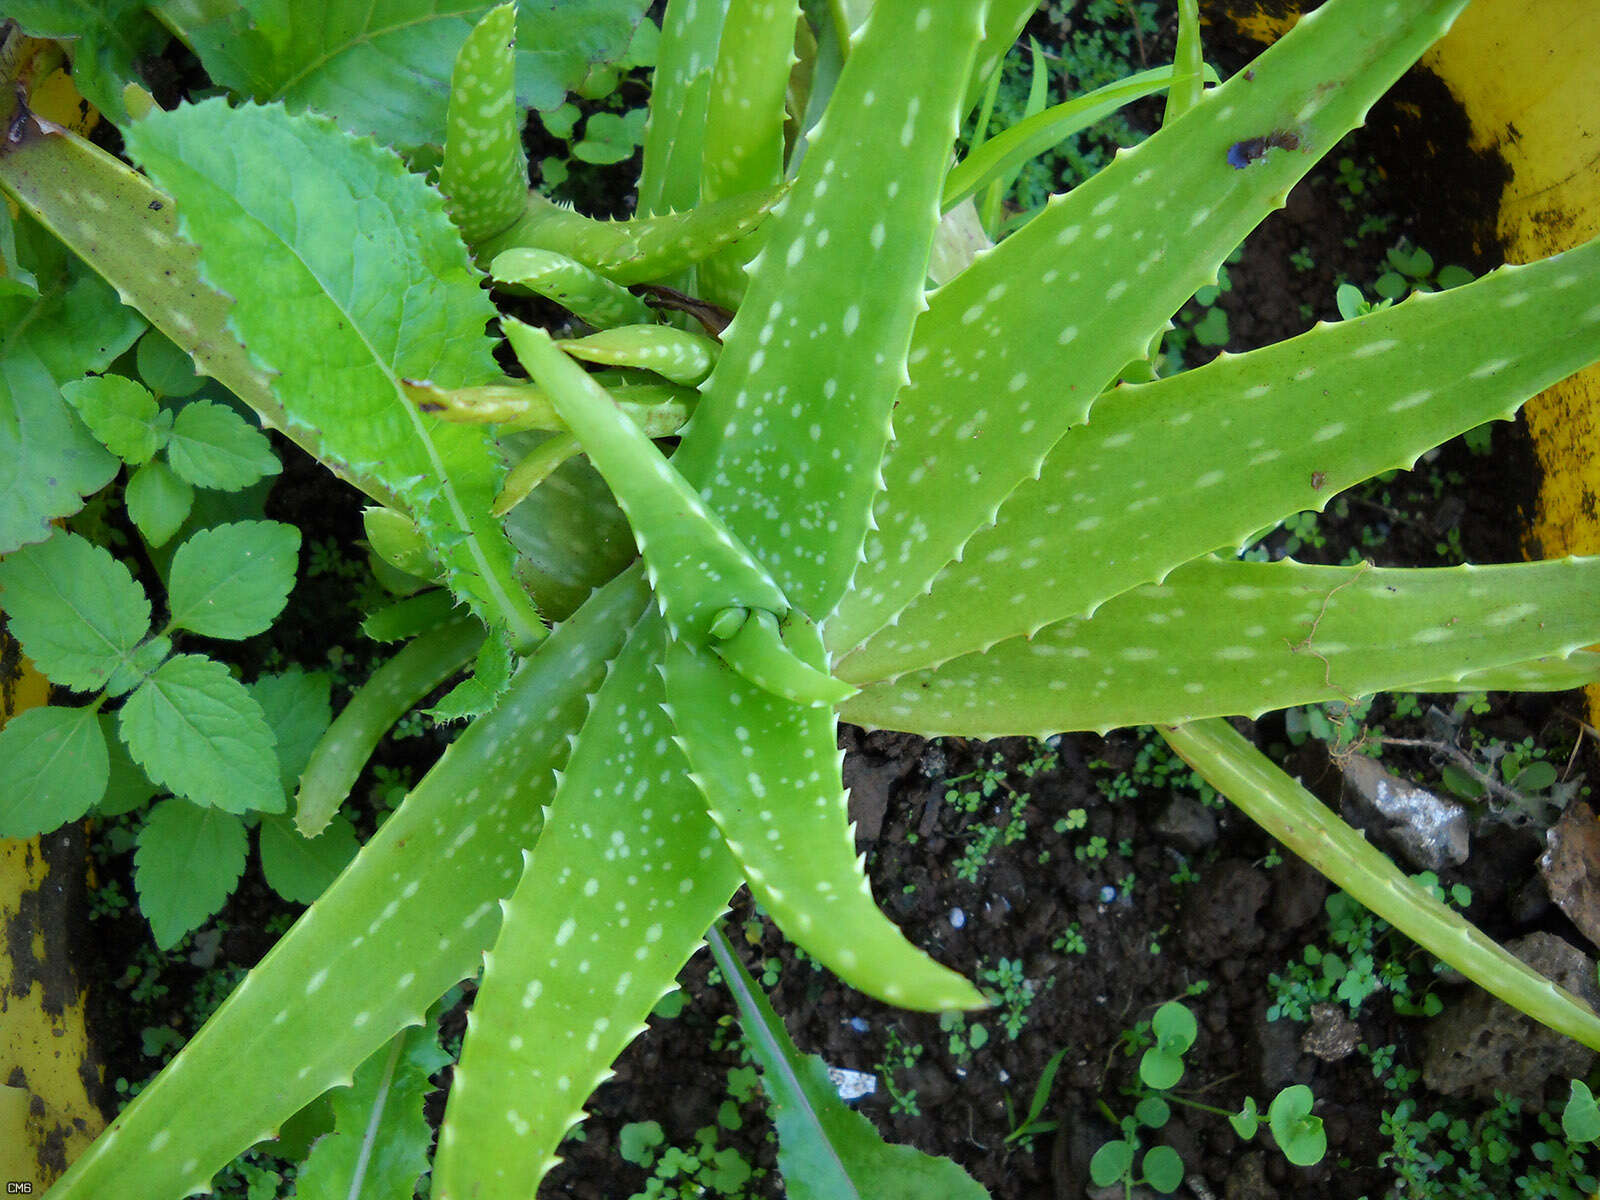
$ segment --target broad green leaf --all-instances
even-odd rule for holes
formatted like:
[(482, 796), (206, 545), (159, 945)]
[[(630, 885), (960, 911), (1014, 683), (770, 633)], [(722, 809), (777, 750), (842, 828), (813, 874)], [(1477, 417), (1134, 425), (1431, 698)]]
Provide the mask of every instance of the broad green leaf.
[(400, 378), (430, 379), (444, 387), (482, 383), (497, 375), (483, 330), (493, 313), (438, 198), (391, 153), (342, 133), (321, 116), (290, 117), (280, 108), (230, 108), (214, 100), (148, 117), (128, 131), (130, 148), (177, 197), (185, 230), (205, 247), (204, 270), (211, 283), (238, 297), (230, 321), (254, 354), (280, 371), (273, 384), (294, 425), (320, 429), (319, 456), (381, 479), (400, 497), (450, 574), (453, 589), (467, 597), (490, 624), (507, 626), (521, 647), (543, 637), (543, 625), (512, 570), (512, 548), (488, 513), (501, 475), (483, 430), (427, 419), (404, 397)]
[(1057, 622), (1028, 639), (1021, 637), (865, 688), (842, 707), (845, 718), (860, 724), (943, 735), (987, 737), (1176, 722), (1217, 715), (1258, 714), (1273, 709), (1425, 686), (1430, 690), (1541, 656), (1560, 658), (1600, 640), (1600, 614), (1593, 602), (1600, 579), (1600, 557), (1481, 567), (1390, 569), (1200, 560), (1172, 572), (1162, 584), (1142, 586), (1107, 602), (1090, 619)]
[(174, 555), (168, 579), (168, 601), (172, 625), (214, 638), (241, 639), (264, 631), (280, 613), (295, 582), (301, 538), (298, 528), (276, 521), (236, 522), (200, 531), (187, 539)]
[(1429, 891), (1411, 880), (1389, 859), (1223, 721), (1215, 719), (1161, 729), (1175, 751), (1250, 818), (1351, 896), (1428, 951), (1507, 1003), (1557, 1031), (1600, 1050), (1600, 1018), (1587, 1005), (1504, 950)]
[(146, 10), (144, 0), (8, 0), (5, 16), (17, 21), (29, 36), (66, 41), (72, 61), (72, 80), (81, 95), (112, 120), (122, 123), (128, 115), (121, 96), (124, 85), (137, 79), (136, 66), (141, 59), (159, 54), (171, 36)]
[(111, 697), (119, 697), (133, 690), (158, 668), (171, 652), (172, 644), (170, 637), (159, 635), (144, 641), (130, 653), (112, 674), (105, 684), (105, 693)]
[(158, 396), (172, 398), (182, 398), (192, 395), (204, 385), (205, 378), (195, 370), (193, 361), (189, 355), (158, 330), (151, 330), (139, 339), (136, 354), (136, 366), (140, 378), (148, 388)]
[[(328, 0), (311, 19), (276, 0), (160, 0), (150, 6), (194, 48), (214, 82), (259, 101), (283, 100), (294, 110), (312, 109), (329, 114), (347, 128), (400, 148), (440, 143), (444, 133), (451, 72), (456, 55), (474, 23), (492, 6), (482, 2), (447, 4), (434, 0)], [(525, 6), (517, 24), (516, 80), (518, 101), (525, 107), (551, 108), (580, 83), (593, 64), (614, 60), (625, 51), (644, 5), (642, 0), (565, 0), (558, 5)]]
[(274, 891), (287, 900), (309, 904), (318, 898), (357, 853), (360, 845), (349, 819), (336, 815), (316, 838), (302, 836), (286, 817), (266, 817), (259, 825), (259, 849), (263, 874)]
[(274, 734), (281, 781), (288, 790), (293, 790), (315, 747), (332, 720), (330, 696), (332, 678), (325, 672), (305, 672), (297, 666), (282, 673), (262, 676), (248, 686), (250, 693), (257, 702)]
[(523, 112), (516, 103), (514, 88), (516, 5), (502, 4), (488, 11), (465, 39), (453, 64), (448, 109), (448, 127), (439, 185), (464, 240), (471, 245), (505, 229), (522, 214), (529, 188), (526, 156), (521, 138)]
[(159, 790), (132, 759), (118, 733), (115, 715), (102, 712), (97, 718), (109, 755), (109, 783), (95, 810), (101, 816), (115, 816), (137, 809), (149, 801)]
[(167, 459), (178, 475), (195, 486), (230, 491), (239, 490), (268, 475), (277, 475), (281, 470), (281, 465), (263, 434), (249, 426), (239, 415), (220, 403), (202, 400), (186, 405), (176, 416), (167, 445)]
[[(1229, 356), (1153, 384), (1119, 387), (1097, 401), (1089, 424), (1072, 430), (1053, 447), (1037, 480), (1023, 481), (995, 518), (896, 620), (843, 662), (840, 670), (878, 677), (935, 663), (1065, 618), (1080, 617), (1127, 588), (1162, 578), (1174, 567), (1207, 552), (1242, 545), (1257, 531), (1303, 509), (1321, 509), (1342, 490), (1385, 470), (1409, 468), (1421, 453), (1492, 418), (1511, 418), (1521, 402), (1600, 356), (1600, 241), (1528, 266), (1505, 267), (1459, 290), (1425, 295), (1363, 318), (1331, 325), (1245, 355)], [(1502, 336), (1509, 313), (1526, 332), (1513, 343)]]
[(333, 1132), (319, 1140), (297, 1173), (295, 1187), (296, 1200), (410, 1200), (427, 1163), (433, 1132), (424, 1111), (424, 1100), (434, 1088), (428, 1077), (450, 1063), (449, 1056), (440, 1049), (436, 1023), (432, 1021), (400, 1033), (357, 1069), (352, 1086), (335, 1090), (331, 1097), (335, 1121)]
[(800, 1200), (986, 1200), (989, 1194), (955, 1162), (885, 1141), (869, 1119), (842, 1103), (823, 1060), (815, 1054), (803, 1055), (793, 1043), (782, 1022), (717, 928), (706, 937), (723, 977), (738, 1006), (745, 1045), (760, 1066), (778, 1136), (778, 1162), (787, 1195)]
[[(500, 707), (464, 732), (334, 884), (297, 923), (170, 1066), (117, 1117), (114, 1138), (96, 1141), (73, 1163), (51, 1200), (166, 1200), (204, 1188), (212, 1174), (331, 1087), (348, 1085), (356, 1068), (403, 1027), (421, 1022), (430, 1003), (476, 969), (499, 924), (499, 903), (517, 879), (522, 848), (539, 833), (541, 808), (552, 796), (552, 769), (565, 763), (568, 733), (587, 711), (587, 698), (647, 598), (637, 571), (613, 586), (557, 631), (524, 666)], [(221, 1088), (194, 1104), (193, 1078), (248, 1078), (251, 1088)]]
[(130, 752), (151, 779), (196, 804), (216, 807), (231, 813), (283, 811), (285, 805), (272, 734), (259, 705), (221, 663), (193, 654), (170, 658), (131, 695), (120, 712), (120, 733)]
[(134, 880), (140, 907), (150, 924), (158, 947), (165, 951), (219, 910), (244, 872), (248, 846), (245, 827), (237, 816), (172, 797), (152, 808), (138, 837)]
[(125, 490), (125, 502), (131, 519), (152, 546), (161, 547), (181, 528), (191, 512), (195, 497), (194, 487), (170, 467), (164, 460), (157, 459), (145, 463), (132, 474)]
[[(879, 479), (877, 467), (890, 433), (889, 414), (905, 374), (913, 314), (920, 308), (943, 179), (981, 26), (982, 3), (968, 0), (935, 8), (908, 0), (884, 0), (877, 4), (840, 77), (827, 118), (812, 139), (793, 189), (774, 212), (741, 309), (724, 334), (724, 350), (674, 462), (768, 570), (791, 601), (815, 620), (831, 610), (855, 569)], [(870, 298), (860, 291), (863, 274), (874, 281)]]
[(297, 829), (310, 838), (320, 833), (345, 800), (375, 748), (401, 717), (471, 660), (485, 636), (478, 620), (464, 617), (424, 633), (401, 649), (359, 688), (317, 742), (301, 774), (295, 817)]
[[(845, 651), (887, 624), (985, 526), (1014, 487), (1037, 474), (1047, 452), (1070, 426), (1082, 425), (1097, 399), (1129, 362), (1144, 357), (1150, 337), (1216, 270), (1298, 179), (1350, 129), (1362, 121), (1369, 107), (1448, 25), (1468, 0), (1419, 0), (1388, 14), (1389, 0), (1333, 0), (1185, 114), (1061, 198), (934, 294), (917, 324), (909, 361), (910, 380), (894, 412), (895, 438), (883, 463), (884, 487), (851, 592), (827, 623), (828, 644)], [(1227, 163), (1231, 144), (1282, 129), (1294, 133), (1298, 148), (1273, 150), (1241, 172)]]
[(160, 420), (161, 410), (148, 390), (132, 380), (115, 374), (86, 378), (63, 385), (61, 392), (100, 441), (114, 454), (128, 464), (136, 466), (147, 461), (165, 443), (167, 432)]
[(92, 709), (49, 706), (28, 709), (12, 716), (0, 730), (0, 762), (5, 763), (5, 787), (0, 792), (0, 838), (27, 838), (48, 832), (79, 818), (100, 802), (107, 790), (109, 766), (106, 739)]
[(147, 597), (126, 566), (101, 547), (63, 529), (41, 544), (28, 546), (0, 561), (0, 605), (9, 616), (11, 632), (40, 671), (56, 683), (80, 691), (95, 691), (105, 686), (118, 666), (126, 660), (150, 628), (150, 606)]
[[(755, 896), (792, 941), (850, 985), (890, 1004), (927, 1011), (986, 1007), (987, 1001), (959, 974), (935, 962), (910, 943), (875, 905), (857, 850), (841, 779), (835, 715), (825, 707), (795, 705), (742, 679), (709, 652), (682, 642), (671, 644), (663, 666), (667, 700), (681, 748), (729, 851), (739, 862)], [(822, 657), (820, 638), (809, 629), (811, 646), (796, 640), (804, 657), (817, 661)]]
[(594, 701), (516, 890), (506, 903), (500, 938), (484, 957), (484, 972), (448, 1103), (434, 1174), (434, 1200), (525, 1200), (556, 1161), (555, 1150), (617, 1055), (638, 1033), (741, 880), (671, 740), (672, 726), (661, 709), (662, 685), (656, 665), (667, 635), (663, 620), (653, 610), (638, 624)]

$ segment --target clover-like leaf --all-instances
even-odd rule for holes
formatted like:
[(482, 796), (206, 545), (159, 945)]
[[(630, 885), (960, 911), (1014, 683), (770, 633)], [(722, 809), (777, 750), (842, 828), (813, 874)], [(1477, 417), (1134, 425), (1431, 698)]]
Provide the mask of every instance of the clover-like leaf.
[(40, 670), (58, 684), (85, 692), (102, 688), (140, 642), (150, 626), (150, 601), (127, 568), (106, 550), (75, 534), (60, 530), (47, 541), (21, 550), (0, 561), (0, 604), (9, 615), (11, 632)]
[(6, 783), (0, 794), (0, 838), (23, 838), (36, 836), (78, 819), (100, 802), (107, 789), (109, 767), (106, 740), (93, 708), (35, 707), (14, 715), (0, 731), (0, 762), (5, 763)]
[(246, 521), (217, 526), (194, 534), (174, 553), (167, 587), (172, 624), (206, 636), (233, 639), (248, 637), (267, 629), (281, 611), (294, 584), (301, 536), (296, 527), (276, 521)]
[(157, 946), (165, 951), (219, 910), (234, 888), (246, 865), (247, 834), (238, 816), (173, 797), (153, 807), (138, 837), (134, 881), (141, 910), (151, 925)]
[(278, 474), (282, 468), (265, 437), (231, 409), (220, 403), (202, 400), (189, 404), (180, 411), (174, 421), (167, 448), (167, 460), (180, 477), (196, 486), (235, 492), (266, 476)]
[(285, 806), (272, 733), (258, 704), (222, 664), (199, 655), (179, 655), (162, 664), (128, 699), (120, 713), (120, 732), (132, 755), (151, 779), (193, 802), (240, 814), (247, 811), (282, 812)]
[(99, 440), (126, 463), (136, 466), (145, 462), (162, 446), (168, 434), (161, 420), (162, 411), (148, 389), (123, 376), (105, 375), (90, 377), (63, 385), (62, 393)]

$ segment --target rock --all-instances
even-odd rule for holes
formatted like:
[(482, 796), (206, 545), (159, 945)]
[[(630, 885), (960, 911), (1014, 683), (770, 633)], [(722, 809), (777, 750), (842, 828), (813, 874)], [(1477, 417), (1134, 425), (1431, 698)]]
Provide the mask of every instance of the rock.
[[(1596, 1061), (1595, 1052), (1551, 1030), (1479, 989), (1449, 1007), (1429, 1024), (1422, 1079), (1429, 1088), (1446, 1095), (1469, 1094), (1479, 1101), (1491, 1102), (1497, 1089), (1542, 1106), (1547, 1082), (1557, 1077), (1556, 1091), (1564, 1091), (1566, 1079), (1586, 1076)], [(1596, 988), (1594, 960), (1552, 933), (1537, 932), (1507, 943), (1506, 948), (1527, 964), (1595, 1007), (1600, 1009), (1600, 988)]]
[(1290, 855), (1272, 874), (1272, 900), (1270, 915), (1280, 929), (1289, 933), (1297, 931), (1323, 915), (1325, 902), (1330, 890), (1327, 879), (1296, 856)]
[(1368, 821), (1378, 823), (1402, 854), (1418, 868), (1436, 872), (1448, 866), (1458, 866), (1467, 860), (1469, 848), (1469, 819), (1464, 805), (1444, 799), (1385, 770), (1378, 762), (1358, 753), (1336, 760), (1358, 809)]
[(895, 759), (875, 762), (860, 753), (845, 757), (843, 768), (843, 783), (849, 793), (849, 813), (856, 826), (855, 838), (859, 845), (872, 845), (880, 836), (891, 789), (905, 773), (905, 764)]
[(1547, 833), (1547, 848), (1539, 860), (1539, 868), (1550, 897), (1592, 944), (1600, 946), (1600, 822), (1588, 804), (1574, 803)]
[(1360, 1038), (1359, 1026), (1346, 1015), (1342, 1006), (1334, 1003), (1321, 1003), (1312, 1007), (1310, 1025), (1300, 1039), (1300, 1049), (1326, 1062), (1339, 1061), (1353, 1052)]
[(1186, 952), (1198, 962), (1212, 963), (1247, 955), (1261, 944), (1264, 936), (1257, 916), (1267, 900), (1271, 885), (1263, 873), (1244, 860), (1227, 860), (1204, 873), (1187, 908), (1180, 932)]
[(1151, 825), (1152, 833), (1186, 855), (1197, 854), (1214, 844), (1218, 836), (1218, 822), (1214, 812), (1190, 797), (1175, 796), (1168, 801)]
[(1240, 1156), (1230, 1172), (1224, 1186), (1224, 1200), (1278, 1200), (1278, 1192), (1267, 1181), (1265, 1170), (1265, 1154), (1260, 1151), (1251, 1151)]

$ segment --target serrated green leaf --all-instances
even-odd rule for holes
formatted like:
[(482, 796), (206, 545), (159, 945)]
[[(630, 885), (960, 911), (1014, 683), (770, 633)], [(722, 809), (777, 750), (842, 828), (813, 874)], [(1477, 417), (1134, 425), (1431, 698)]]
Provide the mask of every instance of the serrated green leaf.
[(25, 838), (48, 832), (85, 815), (106, 793), (109, 769), (107, 744), (93, 709), (48, 706), (28, 709), (11, 717), (0, 730), (0, 762), (5, 764), (5, 787), (0, 790), (0, 838)]
[(326, 672), (309, 672), (295, 667), (282, 673), (262, 676), (249, 685), (250, 694), (255, 698), (275, 736), (280, 778), (286, 789), (292, 790), (309, 760), (315, 746), (331, 722), (331, 678)]
[(166, 950), (220, 909), (245, 869), (248, 842), (245, 827), (237, 816), (173, 797), (153, 807), (138, 837), (134, 881), (141, 910), (151, 925), (157, 947)]
[(438, 421), (417, 410), (400, 387), (401, 378), (427, 379), (445, 387), (473, 385), (498, 377), (483, 328), (494, 315), (437, 193), (410, 173), (392, 152), (342, 133), (323, 117), (211, 101), (148, 117), (128, 131), (130, 148), (176, 197), (184, 229), (204, 248), (204, 275), (236, 298), (230, 321), (255, 356), (279, 372), (272, 385), (294, 425), (319, 430), (321, 458), (377, 478), (402, 498), (457, 592), (468, 598), (489, 624), (508, 626), (521, 648), (540, 640), (545, 629), (512, 569), (512, 549), (489, 510), (502, 478), (486, 430)]
[(314, 902), (357, 853), (359, 845), (354, 828), (346, 817), (336, 815), (318, 837), (309, 838), (300, 834), (287, 817), (266, 817), (259, 824), (259, 849), (263, 873), (269, 885), (284, 899), (305, 904)]
[(171, 638), (158, 636), (149, 639), (138, 646), (112, 674), (105, 686), (105, 693), (111, 697), (119, 697), (132, 690), (157, 669), (170, 653), (172, 648)]
[(259, 705), (221, 663), (196, 655), (179, 655), (167, 661), (129, 697), (120, 713), (120, 733), (132, 756), (153, 780), (190, 801), (236, 813), (251, 811), (281, 813), (285, 807), (272, 733)]
[(125, 500), (130, 517), (149, 543), (156, 548), (165, 545), (182, 526), (189, 515), (195, 499), (195, 488), (159, 458), (145, 463), (129, 479), (125, 492)]
[(296, 1175), (296, 1200), (411, 1200), (419, 1177), (427, 1168), (427, 1155), (434, 1135), (424, 1111), (424, 1100), (434, 1088), (428, 1077), (450, 1062), (439, 1046), (436, 1024), (430, 1020), (420, 1027), (401, 1032), (357, 1069), (351, 1087), (334, 1090), (331, 1097), (336, 1127), (318, 1142)]
[(175, 553), (167, 582), (172, 625), (210, 637), (236, 639), (248, 637), (266, 630), (282, 609), (295, 582), (301, 536), (297, 527), (274, 521), (232, 523), (200, 531), (188, 539)]
[[(195, 49), (214, 81), (258, 101), (283, 100), (294, 110), (309, 108), (330, 114), (347, 128), (402, 148), (440, 142), (445, 128), (449, 81), (455, 57), (475, 21), (492, 5), (482, 2), (446, 5), (434, 0), (328, 0), (314, 20), (296, 18), (291, 10), (273, 0), (163, 0), (151, 6)], [(525, 8), (517, 23), (516, 77), (518, 102), (527, 107), (552, 108), (583, 79), (592, 64), (615, 59), (626, 50), (644, 0), (565, 0), (560, 4)]]
[(60, 530), (46, 542), (24, 548), (0, 561), (0, 604), (9, 615), (11, 632), (40, 670), (58, 684), (82, 691), (100, 690), (149, 630), (150, 604), (128, 569), (107, 551), (74, 534)]
[(375, 641), (387, 643), (409, 639), (436, 628), (450, 619), (457, 603), (447, 589), (435, 588), (397, 601), (372, 613), (363, 622), (361, 627), (363, 634)]
[(264, 435), (226, 405), (202, 399), (188, 405), (177, 413), (166, 449), (168, 461), (176, 473), (195, 486), (230, 491), (241, 490), (265, 476), (279, 474), (281, 465)]
[(461, 720), (480, 715), (492, 708), (509, 683), (514, 657), (502, 634), (487, 638), (477, 652), (471, 676), (460, 683), (424, 713), (433, 720), (444, 722)]
[(140, 378), (151, 391), (160, 397), (183, 398), (192, 395), (204, 385), (206, 378), (197, 372), (189, 355), (158, 330), (150, 330), (139, 340), (136, 352), (136, 365)]
[(80, 94), (111, 119), (120, 123), (129, 117), (121, 96), (124, 85), (138, 80), (136, 65), (141, 59), (159, 54), (171, 36), (146, 10), (144, 0), (8, 0), (6, 15), (17, 21), (30, 36), (66, 41), (72, 61), (72, 80)]
[(157, 422), (161, 410), (148, 390), (132, 380), (116, 375), (90, 377), (63, 385), (61, 392), (100, 441), (123, 461), (134, 466), (146, 462), (160, 447), (166, 435)]
[(118, 733), (115, 715), (101, 712), (97, 717), (109, 754), (109, 783), (95, 810), (102, 816), (115, 816), (132, 811), (148, 802), (159, 790), (148, 778), (130, 756)]
[(787, 1194), (797, 1200), (988, 1200), (988, 1193), (957, 1164), (906, 1145), (889, 1144), (866, 1117), (842, 1103), (820, 1057), (799, 1052), (780, 1020), (717, 928), (712, 928), (706, 939), (738, 1006), (745, 1044), (760, 1066), (779, 1140), (778, 1161)]

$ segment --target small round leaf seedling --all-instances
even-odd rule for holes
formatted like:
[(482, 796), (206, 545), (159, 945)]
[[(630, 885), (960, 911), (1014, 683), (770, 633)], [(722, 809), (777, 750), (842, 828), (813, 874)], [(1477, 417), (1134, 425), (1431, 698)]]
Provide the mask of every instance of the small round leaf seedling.
[(1315, 1100), (1311, 1088), (1298, 1083), (1286, 1088), (1272, 1101), (1268, 1113), (1269, 1128), (1276, 1143), (1290, 1162), (1298, 1166), (1310, 1166), (1320, 1161), (1326, 1152), (1327, 1140), (1321, 1119), (1310, 1114)]
[(1571, 1091), (1561, 1117), (1563, 1131), (1570, 1142), (1588, 1142), (1600, 1140), (1600, 1109), (1590, 1088), (1582, 1081), (1574, 1079), (1571, 1083)]
[(1143, 1159), (1144, 1182), (1162, 1194), (1171, 1194), (1179, 1187), (1184, 1176), (1184, 1166), (1181, 1156), (1171, 1147), (1163, 1145), (1152, 1148)]
[(1116, 1140), (1102, 1145), (1093, 1155), (1090, 1162), (1090, 1177), (1096, 1185), (1103, 1187), (1125, 1180), (1131, 1170), (1137, 1144), (1124, 1140)]
[(1244, 1104), (1239, 1112), (1229, 1116), (1228, 1120), (1237, 1135), (1244, 1140), (1253, 1139), (1259, 1129), (1260, 1115), (1253, 1097), (1246, 1097)]
[(1148, 1086), (1160, 1090), (1171, 1088), (1181, 1079), (1184, 1069), (1182, 1056), (1197, 1038), (1197, 1025), (1193, 1014), (1179, 1002), (1172, 1001), (1161, 1006), (1152, 1019), (1151, 1026), (1157, 1044), (1145, 1051), (1139, 1066), (1140, 1079)]

